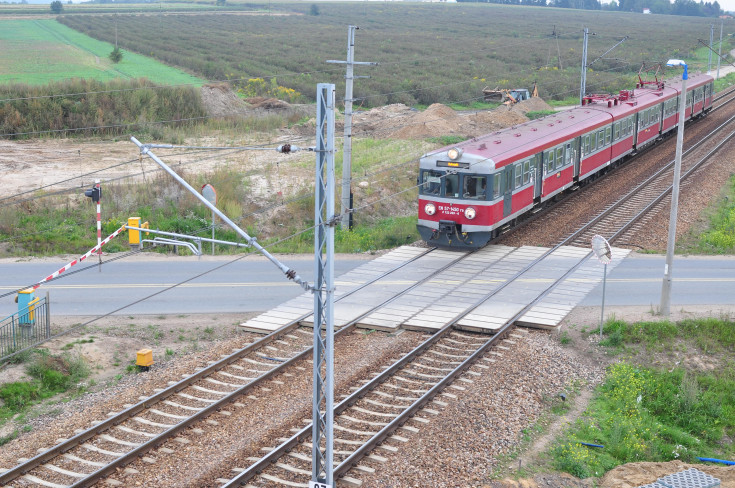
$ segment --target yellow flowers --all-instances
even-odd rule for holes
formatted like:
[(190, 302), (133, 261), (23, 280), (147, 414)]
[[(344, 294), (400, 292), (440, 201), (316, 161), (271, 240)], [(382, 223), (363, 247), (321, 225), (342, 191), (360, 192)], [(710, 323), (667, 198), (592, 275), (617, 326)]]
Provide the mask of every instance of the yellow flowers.
[(238, 92), (247, 98), (258, 97), (271, 97), (291, 102), (295, 102), (301, 97), (301, 93), (289, 88), (278, 85), (276, 78), (271, 78), (270, 83), (266, 82), (264, 78), (250, 78), (244, 86), (238, 88)]

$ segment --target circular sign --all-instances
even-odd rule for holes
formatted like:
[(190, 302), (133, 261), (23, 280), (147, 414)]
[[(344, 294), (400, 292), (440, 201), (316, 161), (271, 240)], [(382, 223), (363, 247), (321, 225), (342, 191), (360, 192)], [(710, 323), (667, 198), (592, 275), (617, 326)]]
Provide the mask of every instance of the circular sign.
[(610, 264), (612, 257), (612, 251), (610, 246), (607, 240), (603, 237), (599, 235), (595, 235), (592, 239), (592, 249), (598, 260), (603, 264)]
[(216, 192), (213, 186), (209, 184), (202, 185), (201, 193), (208, 201), (216, 206), (217, 198)]

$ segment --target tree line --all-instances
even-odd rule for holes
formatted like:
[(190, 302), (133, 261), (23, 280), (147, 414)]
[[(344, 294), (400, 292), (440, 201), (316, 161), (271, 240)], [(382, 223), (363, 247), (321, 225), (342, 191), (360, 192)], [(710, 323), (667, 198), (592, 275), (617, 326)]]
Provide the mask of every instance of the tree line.
[(460, 2), (477, 2), (513, 5), (518, 5), (580, 9), (589, 10), (599, 10), (642, 13), (644, 8), (648, 8), (652, 14), (661, 14), (706, 17), (716, 17), (725, 14), (717, 0), (709, 2), (690, 0), (676, 0), (672, 3), (668, 0), (612, 0), (608, 3), (602, 3), (598, 0), (456, 0)]

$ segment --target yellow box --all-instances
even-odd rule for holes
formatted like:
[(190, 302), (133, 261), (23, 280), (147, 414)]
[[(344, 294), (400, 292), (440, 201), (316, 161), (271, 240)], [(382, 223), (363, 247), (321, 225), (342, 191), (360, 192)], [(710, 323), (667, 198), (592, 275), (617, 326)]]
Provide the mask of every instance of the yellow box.
[(142, 367), (148, 367), (154, 364), (152, 356), (152, 350), (148, 349), (142, 349), (137, 352), (137, 356), (136, 365)]
[[(129, 245), (140, 245), (140, 231), (136, 230), (128, 229), (129, 237)], [(133, 227), (140, 227), (140, 223), (141, 217), (129, 217), (128, 222), (128, 226)]]

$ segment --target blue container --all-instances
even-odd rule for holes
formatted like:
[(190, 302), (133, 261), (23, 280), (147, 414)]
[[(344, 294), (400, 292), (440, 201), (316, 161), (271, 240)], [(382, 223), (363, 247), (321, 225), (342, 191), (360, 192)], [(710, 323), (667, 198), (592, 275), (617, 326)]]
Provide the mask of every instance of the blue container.
[(18, 292), (18, 303), (19, 323), (22, 325), (33, 325), (35, 322), (35, 314), (32, 314), (29, 309), (35, 298), (35, 288), (28, 288)]

